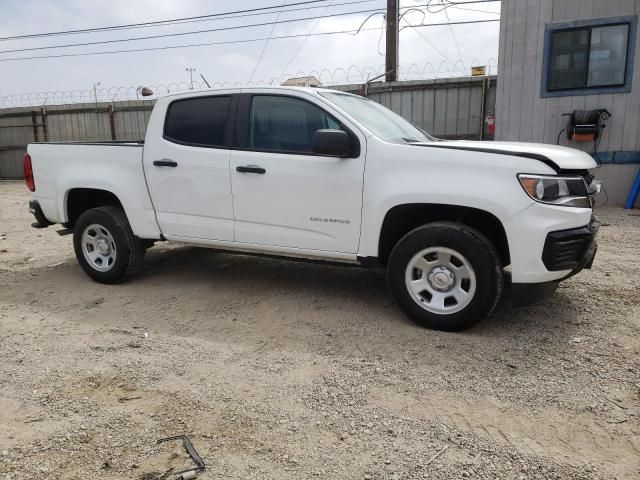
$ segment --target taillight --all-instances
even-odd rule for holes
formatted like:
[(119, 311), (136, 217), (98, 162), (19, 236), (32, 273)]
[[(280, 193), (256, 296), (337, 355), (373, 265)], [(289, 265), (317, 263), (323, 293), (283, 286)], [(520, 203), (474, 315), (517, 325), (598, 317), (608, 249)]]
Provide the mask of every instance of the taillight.
[(24, 179), (29, 190), (33, 192), (35, 189), (35, 184), (33, 174), (32, 165), (32, 161), (30, 155), (26, 152), (23, 158), (23, 169)]

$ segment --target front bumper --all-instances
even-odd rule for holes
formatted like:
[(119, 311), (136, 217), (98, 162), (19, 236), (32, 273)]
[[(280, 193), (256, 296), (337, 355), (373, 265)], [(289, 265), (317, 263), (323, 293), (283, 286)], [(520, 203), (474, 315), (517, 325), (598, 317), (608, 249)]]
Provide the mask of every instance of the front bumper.
[(547, 236), (542, 256), (542, 260), (546, 268), (550, 271), (571, 271), (559, 280), (540, 283), (513, 283), (513, 305), (518, 306), (525, 306), (540, 302), (554, 294), (560, 282), (576, 274), (585, 268), (590, 269), (593, 263), (597, 250), (597, 233), (601, 224), (594, 215), (586, 227), (550, 232)]
[(564, 270), (551, 271), (544, 265), (542, 255), (549, 233), (582, 228), (589, 224), (593, 214), (592, 209), (588, 208), (576, 208), (551, 205), (536, 202), (504, 223), (508, 239), (512, 271), (513, 283), (543, 283), (562, 280), (567, 274), (571, 273), (572, 267)]
[(591, 268), (597, 249), (597, 236), (600, 224), (596, 217), (592, 216), (589, 224), (585, 227), (552, 232), (547, 235), (542, 255), (542, 260), (546, 268), (550, 271), (562, 271), (571, 270), (571, 273), (565, 277), (563, 279), (575, 274), (585, 268)]

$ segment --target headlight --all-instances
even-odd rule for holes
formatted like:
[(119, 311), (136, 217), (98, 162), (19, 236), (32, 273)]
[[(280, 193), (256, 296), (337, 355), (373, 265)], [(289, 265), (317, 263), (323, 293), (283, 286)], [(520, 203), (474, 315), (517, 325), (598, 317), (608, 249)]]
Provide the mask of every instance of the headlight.
[(567, 177), (524, 174), (519, 174), (518, 179), (524, 190), (530, 197), (539, 202), (556, 205), (563, 206), (587, 208), (591, 208), (591, 201), (588, 193), (586, 184), (582, 177), (578, 176)]

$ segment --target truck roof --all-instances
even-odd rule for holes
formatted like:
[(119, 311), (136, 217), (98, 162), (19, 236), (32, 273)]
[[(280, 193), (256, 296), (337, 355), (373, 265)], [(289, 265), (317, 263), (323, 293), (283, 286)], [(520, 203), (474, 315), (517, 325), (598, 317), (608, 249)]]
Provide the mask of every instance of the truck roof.
[(166, 94), (161, 96), (160, 98), (174, 97), (188, 97), (194, 95), (199, 96), (203, 94), (210, 93), (236, 92), (249, 93), (256, 91), (257, 92), (262, 92), (266, 90), (279, 91), (292, 91), (312, 93), (319, 92), (344, 93), (349, 93), (327, 88), (311, 87), (285, 86), (279, 86), (266, 85), (264, 86), (253, 86), (249, 87), (245, 86), (231, 87), (217, 87), (205, 89), (183, 91)]

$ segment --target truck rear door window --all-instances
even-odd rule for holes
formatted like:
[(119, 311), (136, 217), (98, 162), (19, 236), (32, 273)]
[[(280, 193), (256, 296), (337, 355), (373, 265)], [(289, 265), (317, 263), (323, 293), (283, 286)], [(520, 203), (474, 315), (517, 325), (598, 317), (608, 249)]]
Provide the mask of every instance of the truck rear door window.
[(230, 96), (216, 96), (214, 97), (199, 97), (175, 101), (171, 103), (168, 109), (165, 122), (164, 133), (165, 139), (177, 143), (189, 145), (208, 147), (225, 147), (225, 131), (228, 119), (231, 100)]

